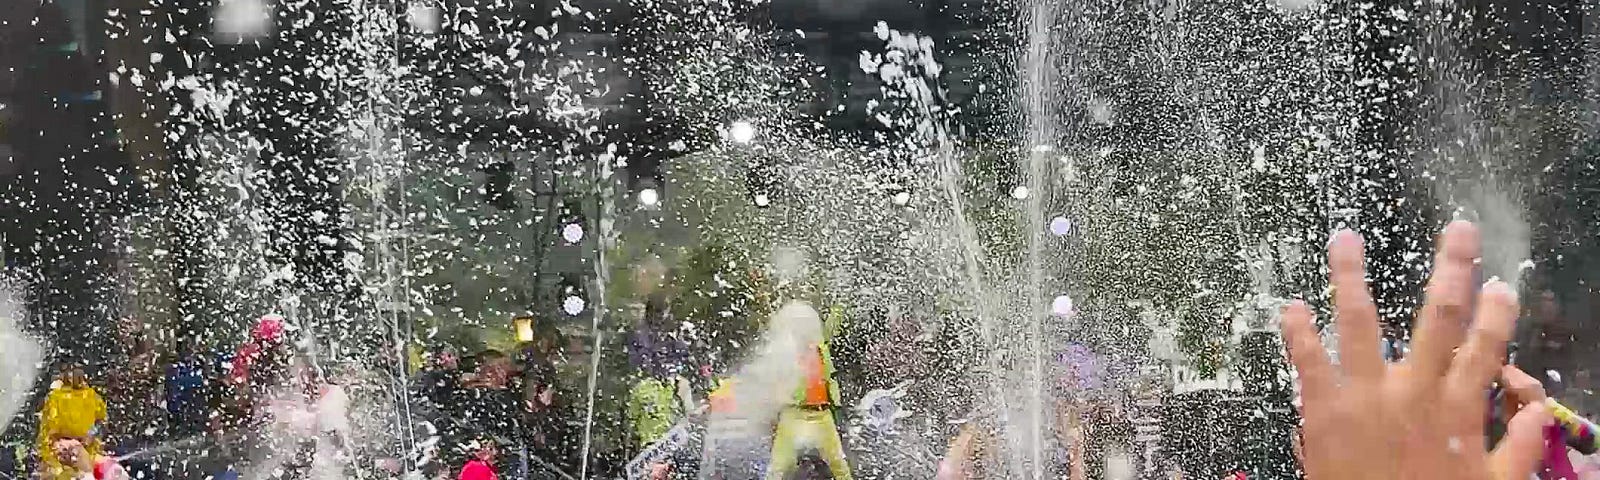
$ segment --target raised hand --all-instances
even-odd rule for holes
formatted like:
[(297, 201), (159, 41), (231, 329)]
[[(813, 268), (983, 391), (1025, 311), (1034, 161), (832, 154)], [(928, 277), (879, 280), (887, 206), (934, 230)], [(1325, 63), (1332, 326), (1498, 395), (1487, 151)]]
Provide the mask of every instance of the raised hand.
[(1536, 470), (1542, 453), (1542, 427), (1553, 420), (1541, 402), (1527, 403), (1510, 420), (1506, 437), (1490, 452), (1484, 430), (1488, 412), (1487, 389), (1500, 372), (1501, 357), (1519, 311), (1515, 292), (1504, 282), (1491, 281), (1475, 294), (1474, 271), (1479, 254), (1478, 230), (1468, 222), (1454, 222), (1443, 233), (1418, 319), (1413, 350), (1403, 362), (1386, 365), (1379, 351), (1380, 333), (1376, 308), (1365, 281), (1364, 254), (1360, 237), (1351, 231), (1337, 232), (1329, 246), (1330, 281), (1334, 289), (1335, 325), (1339, 333), (1340, 364), (1331, 363), (1313, 323), (1313, 314), (1303, 302), (1295, 302), (1284, 309), (1284, 331), (1292, 361), (1298, 370), (1302, 399), (1304, 469), (1310, 480), (1387, 479), (1526, 480)]

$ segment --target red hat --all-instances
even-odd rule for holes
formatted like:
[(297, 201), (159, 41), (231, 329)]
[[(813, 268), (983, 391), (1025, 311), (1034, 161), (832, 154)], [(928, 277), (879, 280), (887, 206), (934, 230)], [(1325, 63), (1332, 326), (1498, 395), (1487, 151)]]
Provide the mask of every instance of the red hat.
[(251, 331), (251, 337), (254, 341), (274, 343), (282, 340), (284, 335), (285, 329), (284, 319), (281, 315), (273, 314), (268, 314), (259, 318), (256, 324)]

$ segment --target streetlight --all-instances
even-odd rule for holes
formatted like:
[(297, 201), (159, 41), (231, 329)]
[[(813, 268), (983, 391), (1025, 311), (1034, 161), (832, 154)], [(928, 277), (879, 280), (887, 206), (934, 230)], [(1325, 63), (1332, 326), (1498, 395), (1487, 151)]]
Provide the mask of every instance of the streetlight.
[(262, 0), (224, 0), (213, 8), (213, 29), (217, 42), (236, 45), (244, 43), (248, 40), (264, 37), (272, 31), (273, 8)]
[(749, 144), (753, 142), (757, 133), (755, 126), (750, 121), (733, 121), (728, 128), (728, 135), (729, 139), (736, 143), (743, 144)]
[(563, 311), (569, 315), (575, 316), (583, 312), (586, 307), (586, 302), (581, 296), (575, 295), (569, 295), (563, 299), (562, 307)]
[(562, 238), (571, 244), (578, 244), (583, 238), (585, 233), (582, 225), (578, 223), (569, 223), (564, 225), (561, 232)]
[(421, 1), (411, 2), (406, 12), (406, 20), (410, 27), (423, 34), (433, 34), (438, 32), (442, 23), (440, 10), (437, 6)]
[(653, 207), (659, 204), (660, 199), (660, 195), (657, 189), (653, 187), (647, 187), (640, 190), (638, 194), (638, 200), (641, 205), (647, 207)]

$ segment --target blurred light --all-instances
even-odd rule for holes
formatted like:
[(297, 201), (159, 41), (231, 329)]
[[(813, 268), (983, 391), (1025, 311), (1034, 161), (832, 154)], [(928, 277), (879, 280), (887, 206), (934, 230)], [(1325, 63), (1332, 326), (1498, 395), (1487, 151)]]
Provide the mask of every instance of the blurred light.
[(584, 311), (586, 304), (585, 300), (581, 297), (576, 295), (569, 295), (563, 300), (562, 307), (563, 311), (569, 315), (577, 315)]
[(756, 206), (761, 207), (769, 207), (771, 202), (769, 197), (765, 194), (756, 194), (754, 197), (754, 202)]
[(902, 191), (895, 194), (892, 198), (893, 203), (900, 206), (904, 206), (908, 204), (911, 198), (911, 196), (909, 192)]
[(581, 224), (575, 223), (569, 223), (564, 226), (562, 230), (562, 238), (566, 240), (569, 243), (579, 243), (583, 238), (585, 233)]
[(1071, 221), (1064, 217), (1059, 216), (1052, 219), (1049, 225), (1049, 229), (1054, 235), (1063, 236), (1069, 234), (1072, 229), (1072, 225)]
[(1011, 194), (1012, 197), (1018, 199), (1026, 199), (1030, 193), (1028, 188), (1024, 186), (1017, 186), (1012, 189)]
[(409, 5), (406, 13), (407, 21), (411, 28), (420, 33), (431, 34), (436, 33), (440, 30), (441, 20), (440, 9), (430, 4), (422, 2), (414, 2)]
[(1115, 112), (1112, 106), (1106, 100), (1099, 98), (1094, 98), (1089, 101), (1088, 108), (1091, 119), (1094, 123), (1102, 125), (1110, 125), (1114, 122)]
[(246, 40), (265, 36), (271, 32), (273, 15), (272, 7), (263, 0), (222, 0), (213, 11), (213, 31), (217, 36), (216, 40), (221, 43), (234, 44), (242, 43)]
[(533, 328), (534, 318), (529, 316), (514, 317), (513, 322), (517, 342), (530, 342), (534, 340), (534, 333)]
[(1074, 307), (1072, 299), (1066, 295), (1062, 295), (1055, 297), (1052, 303), (1052, 313), (1059, 316), (1070, 316), (1073, 312), (1073, 307)]
[(644, 188), (639, 191), (638, 196), (638, 200), (641, 205), (649, 207), (657, 205), (660, 200), (660, 193), (654, 188)]
[(747, 144), (752, 143), (756, 135), (756, 129), (754, 125), (746, 121), (735, 121), (729, 127), (729, 138), (736, 143)]

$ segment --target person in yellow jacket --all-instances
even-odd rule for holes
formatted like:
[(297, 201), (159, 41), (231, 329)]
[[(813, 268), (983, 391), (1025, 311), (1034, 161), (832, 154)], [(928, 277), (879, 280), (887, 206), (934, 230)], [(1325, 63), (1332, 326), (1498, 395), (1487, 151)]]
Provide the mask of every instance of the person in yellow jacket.
[(99, 426), (107, 419), (106, 405), (99, 393), (89, 385), (84, 371), (79, 366), (68, 366), (63, 371), (45, 401), (40, 413), (40, 426), (37, 444), (44, 480), (66, 480), (72, 478), (72, 469), (58, 458), (52, 445), (59, 439), (72, 439), (80, 441), (89, 455), (100, 456), (102, 448), (98, 435)]
[[(804, 311), (797, 314), (781, 311), (773, 321), (806, 322), (821, 322), (821, 336), (802, 349), (799, 360), (803, 378), (794, 393), (791, 403), (781, 411), (774, 434), (771, 457), (765, 478), (769, 480), (780, 480), (788, 477), (797, 467), (799, 456), (803, 449), (816, 448), (835, 480), (851, 480), (852, 474), (844, 454), (842, 443), (834, 417), (834, 409), (841, 404), (839, 388), (834, 379), (834, 370), (829, 344), (844, 320), (844, 310), (838, 306), (831, 308), (825, 320), (817, 318), (816, 312), (809, 307), (801, 305)], [(793, 304), (783, 310), (797, 307)]]

